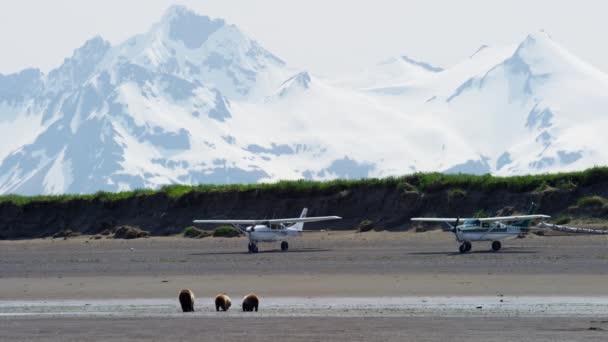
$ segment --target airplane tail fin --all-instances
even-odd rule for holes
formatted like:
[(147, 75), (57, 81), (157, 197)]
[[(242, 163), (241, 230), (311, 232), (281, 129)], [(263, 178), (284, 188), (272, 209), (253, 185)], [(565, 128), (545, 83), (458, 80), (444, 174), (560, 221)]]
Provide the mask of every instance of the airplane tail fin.
[[(304, 222), (300, 222), (295, 224), (290, 227), (291, 228), (295, 230), (302, 231), (304, 226)], [(308, 208), (304, 208), (300, 216), (300, 218), (304, 218), (307, 216)]]
[[(532, 220), (524, 220), (522, 221), (516, 222), (511, 225), (519, 227), (523, 228), (527, 228), (529, 227)], [(528, 212), (528, 215), (532, 215), (535, 214), (537, 207), (537, 206), (533, 201)]]

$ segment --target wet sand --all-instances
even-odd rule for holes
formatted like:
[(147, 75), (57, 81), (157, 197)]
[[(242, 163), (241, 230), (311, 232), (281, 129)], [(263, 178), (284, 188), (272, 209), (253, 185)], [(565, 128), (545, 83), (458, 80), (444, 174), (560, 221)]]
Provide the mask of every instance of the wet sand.
[(255, 341), (279, 340), (284, 341), (477, 341), (601, 341), (606, 339), (608, 326), (608, 298), (560, 297), (494, 297), (374, 297), (340, 298), (330, 297), (308, 298), (297, 297), (281, 298), (263, 298), (261, 310), (256, 313), (245, 313), (234, 308), (226, 312), (215, 312), (210, 299), (202, 299), (197, 302), (196, 312), (187, 314), (181, 313), (174, 299), (152, 300), (148, 299), (67, 301), (18, 301), (0, 302), (0, 320), (3, 341), (38, 340), (42, 341), (121, 340), (188, 341), (192, 340)]
[(562, 318), (485, 318), (473, 321), (469, 318), (430, 318), (426, 317), (400, 318), (316, 318), (312, 317), (288, 318), (216, 318), (206, 319), (185, 316), (178, 318), (57, 318), (53, 319), (39, 318), (24, 318), (5, 321), (0, 319), (3, 341), (21, 341), (25, 340), (48, 341), (88, 341), (92, 340), (115, 341), (373, 341), (563, 341), (605, 341), (607, 336), (603, 329), (608, 329), (608, 324), (600, 322), (593, 318), (566, 319)]
[(57, 318), (69, 316), (82, 318), (91, 317), (150, 317), (161, 318), (190, 316), (191, 317), (212, 318), (224, 317), (233, 318), (256, 317), (260, 318), (293, 317), (364, 317), (368, 318), (389, 317), (473, 317), (477, 318), (490, 317), (528, 317), (533, 318), (544, 317), (549, 318), (566, 317), (608, 317), (608, 297), (579, 297), (557, 296), (546, 297), (534, 296), (448, 296), (372, 297), (261, 297), (261, 310), (255, 313), (241, 312), (237, 297), (232, 309), (226, 312), (217, 313), (212, 298), (199, 298), (195, 303), (195, 312), (184, 314), (175, 298), (151, 299), (132, 299), (126, 300), (116, 299), (0, 301), (0, 317), (42, 317)]
[[(472, 254), (460, 255), (450, 234), (439, 232), (415, 233), (370, 233), (334, 232), (310, 234), (290, 242), (290, 252), (276, 251), (277, 245), (262, 245), (262, 253), (252, 255), (245, 252), (246, 239), (210, 239), (156, 238), (133, 240), (90, 240), (86, 237), (64, 240), (0, 241), (0, 322), (3, 340), (81, 340), (84, 333), (91, 340), (155, 339), (160, 340), (194, 340), (217, 338), (221, 340), (254, 340), (279, 339), (287, 341), (312, 340), (462, 340), (506, 341), (515, 340), (605, 340), (608, 316), (608, 238), (595, 236), (535, 237), (505, 241), (500, 253), (489, 252), (489, 244), (474, 244)], [(209, 306), (190, 316), (178, 312), (176, 294), (183, 287), (191, 288), (198, 297), (197, 303), (209, 303), (213, 295), (224, 291), (233, 297), (235, 310), (220, 316)], [(255, 292), (267, 300), (267, 307), (257, 315), (237, 313), (240, 299), (247, 292)], [(114, 302), (125, 304), (114, 308), (97, 304)]]

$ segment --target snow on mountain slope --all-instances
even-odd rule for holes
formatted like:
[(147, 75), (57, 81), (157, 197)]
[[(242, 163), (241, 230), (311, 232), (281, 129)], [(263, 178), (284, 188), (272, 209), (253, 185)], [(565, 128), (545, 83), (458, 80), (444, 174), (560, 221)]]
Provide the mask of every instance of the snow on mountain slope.
[(410, 82), (426, 78), (434, 74), (440, 73), (445, 70), (425, 62), (417, 61), (407, 56), (400, 56), (383, 61), (368, 69), (356, 74), (347, 76), (333, 82), (334, 85), (341, 87), (347, 87), (355, 89), (384, 89), (388, 92), (394, 87), (401, 87)]
[(108, 70), (114, 69), (117, 64), (127, 61), (145, 68), (167, 73), (189, 81), (202, 83), (209, 87), (218, 89), (224, 95), (233, 99), (254, 99), (264, 95), (273, 90), (294, 71), (286, 70), (284, 62), (249, 38), (236, 27), (228, 24), (221, 19), (211, 19), (205, 16), (201, 16), (182, 6), (173, 6), (165, 14), (161, 21), (153, 26), (147, 33), (133, 37), (112, 50), (102, 63), (101, 68)]
[[(256, 92), (274, 91), (290, 72), (280, 60), (241, 33), (236, 27), (198, 15), (182, 7), (171, 7), (162, 20), (146, 33), (113, 48), (99, 36), (89, 40), (58, 68), (45, 75), (32, 71), (0, 77), (0, 130), (6, 130), (6, 135), (2, 137), (5, 157), (0, 165), (0, 192), (28, 194), (119, 190), (157, 186), (172, 183), (219, 183), (231, 180), (237, 182), (254, 182), (265, 176), (265, 172), (250, 163), (237, 162), (245, 158), (247, 152), (226, 141), (229, 129), (223, 124), (231, 118), (230, 102), (223, 92), (230, 94), (236, 99), (255, 101)], [(14, 130), (27, 127), (21, 136), (14, 135)]]
[(499, 48), (483, 46), (466, 60), (441, 72), (411, 80), (397, 86), (368, 89), (369, 93), (378, 95), (378, 100), (393, 108), (399, 108), (413, 116), (430, 119), (437, 125), (445, 125), (467, 140), (473, 153), (460, 153), (461, 162), (443, 170), (450, 172), (515, 174), (549, 172), (579, 169), (603, 164), (606, 156), (603, 152), (604, 135), (600, 132), (608, 127), (603, 115), (608, 105), (608, 90), (607, 75), (582, 61), (557, 44), (547, 33), (541, 31), (530, 35), (519, 45)]
[(410, 78), (401, 84), (395, 83), (387, 85), (365, 89), (369, 92), (380, 95), (388, 95), (387, 101), (392, 101), (394, 105), (410, 108), (412, 106), (416, 106), (412, 111), (418, 111), (421, 105), (426, 107), (426, 103), (432, 102), (438, 97), (449, 95), (456, 88), (464, 81), (483, 73), (484, 73), (507, 58), (513, 53), (515, 46), (499, 47), (491, 47), (484, 45), (468, 58), (455, 65), (440, 72), (426, 73), (416, 78)]
[[(467, 145), (461, 138), (442, 126), (420, 118), (412, 118), (393, 108), (388, 107), (365, 94), (333, 86), (305, 73), (291, 77), (275, 95), (268, 98), (264, 107), (246, 104), (234, 108), (234, 120), (231, 128), (246, 146), (260, 145), (268, 158), (267, 164), (262, 162), (263, 170), (271, 170), (270, 175), (275, 179), (287, 174), (288, 178), (304, 178), (327, 179), (336, 177), (355, 178), (374, 176), (385, 176), (420, 170), (438, 169), (459, 161), (457, 151), (467, 151)], [(272, 146), (288, 146), (290, 153), (271, 153)], [(259, 130), (250, 130), (260, 121), (265, 123)]]
[(43, 125), (41, 119), (42, 115), (40, 105), (33, 100), (30, 99), (21, 103), (8, 103), (0, 100), (0, 135), (2, 143), (0, 145), (0, 159), (6, 157), (9, 153), (30, 142), (43, 131)]
[(345, 81), (323, 80), (308, 72), (295, 70), (224, 20), (200, 16), (183, 7), (174, 6), (148, 31), (114, 47), (100, 37), (93, 37), (47, 76), (34, 69), (0, 77), (0, 193), (84, 193), (158, 187), (165, 184), (246, 183), (284, 179), (319, 179), (377, 177), (420, 171), (433, 171), (514, 174), (580, 169), (602, 163), (608, 156), (603, 147), (608, 141), (603, 131), (608, 125), (604, 112), (608, 106), (608, 76), (576, 58), (541, 32), (532, 34), (516, 47), (484, 47), (462, 62), (444, 70), (404, 57), (393, 59)]
[(38, 69), (27, 69), (18, 73), (10, 75), (4, 75), (0, 74), (0, 160), (4, 158), (13, 151), (30, 142), (38, 136), (43, 130), (48, 121), (49, 113), (44, 109), (53, 105), (53, 100), (52, 96), (38, 96), (44, 85), (43, 75)]
[[(543, 31), (527, 37), (510, 57), (486, 72), (469, 79), (453, 91), (435, 110), (439, 113), (438, 118), (461, 132), (474, 132), (469, 139), (473, 146), (477, 146), (479, 155), (490, 159), (492, 165), (485, 171), (505, 174), (535, 173), (593, 166), (604, 159), (601, 144), (605, 139), (597, 128), (607, 128), (603, 113), (608, 106), (608, 79), (607, 75), (579, 60), (557, 44)], [(596, 135), (596, 144), (589, 144), (583, 136), (578, 137), (572, 132), (586, 132)]]

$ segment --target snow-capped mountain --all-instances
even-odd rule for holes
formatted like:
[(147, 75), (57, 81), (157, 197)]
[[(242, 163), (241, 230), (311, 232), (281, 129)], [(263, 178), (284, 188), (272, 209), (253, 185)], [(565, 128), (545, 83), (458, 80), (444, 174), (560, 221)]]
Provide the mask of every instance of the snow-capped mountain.
[[(607, 140), (602, 131), (608, 127), (605, 112), (608, 107), (608, 76), (577, 58), (558, 45), (543, 31), (528, 36), (506, 59), (500, 61), (488, 70), (471, 77), (450, 93), (438, 94), (438, 101), (433, 101), (432, 110), (438, 119), (464, 134), (469, 133), (468, 141), (477, 151), (478, 157), (471, 157), (468, 163), (455, 167), (451, 171), (470, 171), (509, 174), (534, 173), (585, 168), (604, 163), (608, 156), (601, 147)], [(470, 169), (471, 162), (476, 163), (478, 169)]]
[(173, 6), (165, 14), (161, 21), (153, 26), (146, 34), (136, 36), (110, 50), (100, 67), (111, 70), (126, 62), (138, 65), (146, 69), (169, 74), (190, 82), (199, 82), (207, 87), (216, 89), (231, 99), (251, 99), (257, 96), (263, 96), (275, 88), (291, 74), (285, 71), (285, 63), (247, 36), (236, 27), (221, 20), (198, 15), (185, 7)]
[(180, 182), (225, 182), (232, 175), (234, 181), (253, 182), (267, 174), (254, 166), (232, 167), (230, 149), (235, 150), (237, 160), (246, 154), (222, 138), (229, 129), (224, 123), (232, 116), (228, 96), (236, 100), (258, 101), (265, 94), (275, 90), (293, 71), (285, 67), (283, 62), (231, 25), (196, 14), (185, 8), (177, 6), (169, 9), (161, 21), (147, 32), (114, 47), (99, 37), (89, 40), (59, 67), (44, 75), (36, 70), (26, 70), (16, 75), (0, 76), (0, 98), (2, 142), (0, 173), (0, 192), (29, 194), (42, 193), (87, 192), (140, 188)]
[(393, 58), (349, 78), (337, 80), (322, 79), (305, 70), (295, 70), (238, 29), (222, 20), (201, 16), (181, 6), (174, 6), (147, 32), (114, 46), (97, 36), (87, 42), (48, 75), (32, 69), (0, 77), (0, 193), (75, 193), (150, 188), (173, 183), (193, 184), (273, 181), (281, 179), (325, 179), (399, 175), (416, 171), (434, 171), (515, 174), (580, 169), (602, 163), (608, 157), (601, 147), (608, 141), (601, 131), (608, 126), (604, 113), (608, 106), (608, 76), (571, 55), (542, 31), (529, 36), (518, 46), (497, 48), (484, 46), (460, 64), (444, 69), (406, 57)]

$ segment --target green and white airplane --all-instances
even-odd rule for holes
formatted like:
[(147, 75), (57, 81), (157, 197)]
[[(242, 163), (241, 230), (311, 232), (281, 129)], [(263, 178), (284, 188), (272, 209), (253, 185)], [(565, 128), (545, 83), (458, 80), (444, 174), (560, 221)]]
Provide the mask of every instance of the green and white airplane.
[(533, 203), (528, 215), (507, 216), (480, 218), (424, 218), (420, 217), (412, 218), (411, 221), (420, 222), (441, 222), (446, 223), (449, 227), (449, 231), (455, 234), (456, 240), (460, 244), (459, 249), (460, 253), (465, 253), (470, 251), (472, 247), (472, 241), (492, 241), (491, 249), (496, 252), (500, 250), (502, 246), (500, 240), (516, 237), (522, 234), (528, 233), (530, 229), (530, 224), (533, 220), (540, 219), (547, 219), (551, 216), (545, 215), (532, 214), (536, 207)]

